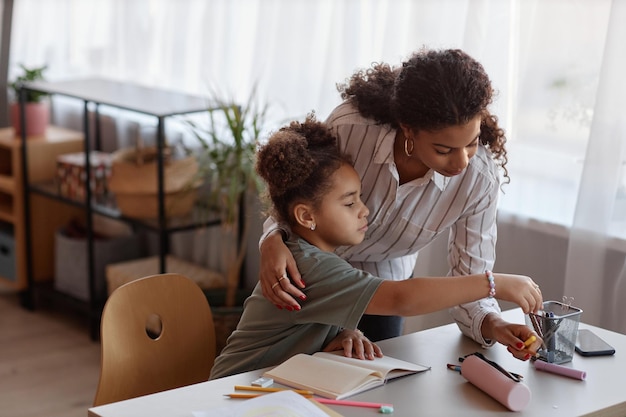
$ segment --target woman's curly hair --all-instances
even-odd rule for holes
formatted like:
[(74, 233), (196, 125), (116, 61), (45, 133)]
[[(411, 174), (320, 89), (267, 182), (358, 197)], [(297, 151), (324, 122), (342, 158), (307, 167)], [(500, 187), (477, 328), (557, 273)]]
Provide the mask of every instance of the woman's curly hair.
[(488, 106), (492, 103), (494, 92), (491, 82), (482, 65), (464, 52), (458, 49), (438, 50), (425, 49), (415, 53), (400, 68), (393, 70), (390, 65), (383, 63), (374, 63), (370, 69), (357, 71), (344, 83), (337, 86), (342, 98), (351, 101), (363, 116), (373, 119), (382, 124), (388, 124), (397, 129), (402, 123), (416, 130), (435, 131), (452, 126), (466, 124), (477, 115), (481, 116), (480, 142), (490, 149), (496, 162), (501, 166), (508, 183), (506, 140), (503, 129), (499, 127), (497, 117), (489, 112)]
[(284, 127), (270, 137), (267, 143), (261, 146), (257, 152), (256, 170), (266, 183), (265, 198), (271, 201), (272, 205), (268, 213), (277, 219), (293, 225), (295, 221), (290, 209), (297, 203), (309, 203), (318, 208), (324, 195), (332, 185), (331, 175), (345, 163), (351, 164), (350, 158), (346, 155), (340, 153), (335, 138), (324, 124), (316, 120), (314, 114), (309, 114), (303, 123), (295, 121)]

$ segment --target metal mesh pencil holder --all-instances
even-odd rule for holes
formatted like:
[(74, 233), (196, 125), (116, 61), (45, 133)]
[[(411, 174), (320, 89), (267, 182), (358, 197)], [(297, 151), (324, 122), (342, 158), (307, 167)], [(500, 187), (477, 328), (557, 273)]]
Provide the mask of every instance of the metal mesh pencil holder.
[(538, 351), (541, 360), (551, 363), (555, 363), (559, 364), (571, 361), (573, 357), (575, 346), (582, 310), (576, 307), (555, 301), (545, 301), (543, 304), (543, 310), (537, 314), (531, 313), (527, 315), (525, 319), (528, 326), (533, 328), (542, 339), (544, 343)]

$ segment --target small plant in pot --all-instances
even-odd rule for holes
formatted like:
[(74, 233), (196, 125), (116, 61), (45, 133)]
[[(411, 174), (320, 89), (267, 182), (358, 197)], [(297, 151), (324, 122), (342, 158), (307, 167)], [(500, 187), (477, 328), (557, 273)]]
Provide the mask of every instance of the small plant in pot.
[[(26, 136), (36, 136), (43, 135), (49, 123), (50, 115), (49, 104), (47, 100), (48, 94), (36, 91), (26, 90), (24, 96), (24, 102), (26, 129)], [(29, 68), (20, 63), (23, 73), (14, 80), (10, 85), (14, 92), (14, 99), (11, 105), (11, 119), (16, 135), (20, 135), (22, 130), (22, 118), (20, 101), (22, 84), (26, 82), (45, 81), (44, 72), (48, 66)]]
[(199, 145), (188, 151), (197, 157), (199, 169), (198, 175), (205, 183), (205, 192), (201, 195), (199, 203), (211, 212), (219, 213), (221, 223), (219, 252), (225, 266), (226, 284), (225, 295), (220, 291), (208, 290), (207, 295), (212, 308), (216, 334), (216, 343), (218, 353), (225, 346), (227, 338), (236, 327), (242, 312), (243, 301), (249, 293), (248, 289), (242, 288), (240, 280), (249, 237), (250, 226), (255, 214), (244, 212), (247, 204), (262, 191), (263, 183), (255, 171), (255, 158), (257, 145), (265, 125), (268, 106), (257, 101), (255, 88), (243, 105), (232, 99), (224, 99), (213, 93), (212, 107), (201, 115), (208, 118), (204, 120), (189, 119), (185, 121)]
[(262, 189), (262, 182), (255, 172), (255, 156), (257, 145), (264, 128), (268, 106), (257, 101), (255, 87), (244, 105), (240, 104), (233, 99), (224, 99), (213, 95), (211, 108), (207, 110), (208, 121), (185, 120), (187, 125), (200, 145), (200, 149), (191, 150), (198, 159), (200, 177), (207, 183), (209, 191), (200, 202), (219, 214), (221, 221), (221, 255), (227, 266), (225, 307), (233, 307), (237, 302), (237, 295), (243, 263), (245, 258), (250, 226), (252, 218), (250, 213), (242, 213), (248, 196), (257, 196)]

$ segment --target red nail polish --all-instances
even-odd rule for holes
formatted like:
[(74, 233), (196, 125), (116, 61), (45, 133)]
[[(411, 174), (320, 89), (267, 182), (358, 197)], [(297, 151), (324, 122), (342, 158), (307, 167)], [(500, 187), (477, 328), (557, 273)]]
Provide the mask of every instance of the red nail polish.
[(530, 359), (531, 355), (532, 354), (527, 354), (524, 356), (524, 360), (526, 360)]
[(284, 309), (283, 308), (283, 307), (279, 305), (274, 305), (280, 310)]
[(524, 347), (524, 343), (520, 342), (519, 341), (516, 345), (516, 346), (518, 349), (522, 349)]
[(307, 296), (306, 298), (306, 295), (301, 295), (299, 298), (302, 300), (306, 300)]
[(304, 287), (306, 287), (306, 285), (304, 281), (305, 280), (301, 280), (303, 288)]
[(289, 311), (293, 311), (293, 308), (291, 306), (287, 306), (286, 309)]
[(294, 306), (294, 311), (300, 311), (301, 309), (301, 308), (298, 304), (295, 308)]

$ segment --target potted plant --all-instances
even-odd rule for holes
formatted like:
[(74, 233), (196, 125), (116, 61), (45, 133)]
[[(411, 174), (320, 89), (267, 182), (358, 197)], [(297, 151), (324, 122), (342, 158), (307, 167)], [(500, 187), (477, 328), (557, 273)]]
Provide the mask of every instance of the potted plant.
[[(32, 136), (43, 135), (49, 123), (50, 113), (48, 102), (43, 99), (49, 95), (40, 92), (27, 90), (25, 93), (24, 104), (26, 123), (26, 136)], [(22, 82), (44, 81), (44, 72), (48, 66), (33, 68), (29, 68), (20, 63), (23, 73), (15, 79), (11, 86), (14, 92), (14, 99), (11, 105), (11, 119), (16, 135), (21, 134), (22, 118), (20, 100)]]
[(265, 124), (268, 106), (257, 101), (255, 87), (246, 103), (240, 106), (235, 100), (214, 97), (211, 108), (207, 110), (208, 119), (203, 123), (191, 120), (186, 120), (187, 125), (200, 145), (200, 151), (192, 150), (199, 162), (199, 175), (207, 184), (208, 192), (203, 195), (201, 203), (205, 204), (210, 210), (218, 212), (221, 220), (221, 243), (222, 257), (227, 265), (225, 307), (232, 307), (236, 304), (242, 268), (245, 258), (251, 219), (250, 213), (243, 213), (246, 197), (259, 194), (262, 189), (262, 183), (255, 171), (255, 156), (257, 145)]

